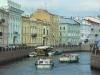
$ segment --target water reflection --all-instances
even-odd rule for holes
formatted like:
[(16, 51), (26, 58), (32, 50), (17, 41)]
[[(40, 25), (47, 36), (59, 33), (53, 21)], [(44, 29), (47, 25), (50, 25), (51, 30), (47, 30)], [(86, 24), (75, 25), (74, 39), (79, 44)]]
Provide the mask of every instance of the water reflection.
[(100, 75), (100, 72), (95, 70), (91, 70), (90, 65), (90, 52), (75, 52), (81, 55), (80, 56), (79, 63), (63, 63), (59, 62), (59, 59), (60, 55), (53, 56), (49, 56), (53, 59), (54, 65), (55, 66), (51, 69), (41, 69), (43, 70), (37, 69), (35, 68), (35, 64), (36, 60), (44, 56), (32, 57), (26, 58), (15, 62), (9, 63), (5, 65), (0, 66), (0, 75)]

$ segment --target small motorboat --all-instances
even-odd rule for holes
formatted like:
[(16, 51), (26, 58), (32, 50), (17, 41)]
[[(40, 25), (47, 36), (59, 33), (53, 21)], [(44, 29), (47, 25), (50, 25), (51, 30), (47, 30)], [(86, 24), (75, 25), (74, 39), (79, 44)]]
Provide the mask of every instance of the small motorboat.
[(55, 51), (52, 51), (48, 52), (48, 55), (51, 56), (55, 54)]
[(79, 60), (79, 54), (71, 54), (67, 55), (64, 55), (59, 58), (59, 61), (62, 62), (78, 62)]
[(40, 59), (36, 61), (35, 65), (37, 69), (48, 69), (46, 68), (51, 69), (54, 65), (54, 64), (51, 58), (40, 58)]
[(54, 55), (61, 55), (62, 54), (62, 50), (56, 50), (54, 53)]
[(30, 58), (31, 57), (33, 57), (37, 56), (37, 53), (36, 52), (33, 52), (29, 53)]

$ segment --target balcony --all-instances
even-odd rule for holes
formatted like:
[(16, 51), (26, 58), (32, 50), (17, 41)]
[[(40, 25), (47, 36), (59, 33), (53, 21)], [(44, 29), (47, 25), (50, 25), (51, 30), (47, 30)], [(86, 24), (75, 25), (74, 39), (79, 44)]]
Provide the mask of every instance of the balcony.
[(44, 33), (43, 38), (47, 38), (47, 34), (45, 34)]
[(13, 34), (14, 36), (18, 36), (18, 32), (15, 31)]
[(4, 21), (6, 20), (2, 18), (1, 20), (0, 18), (0, 23), (6, 22)]
[(18, 34), (19, 33), (15, 31), (14, 34)]
[(31, 36), (33, 37), (37, 37), (37, 34), (36, 33), (32, 33)]

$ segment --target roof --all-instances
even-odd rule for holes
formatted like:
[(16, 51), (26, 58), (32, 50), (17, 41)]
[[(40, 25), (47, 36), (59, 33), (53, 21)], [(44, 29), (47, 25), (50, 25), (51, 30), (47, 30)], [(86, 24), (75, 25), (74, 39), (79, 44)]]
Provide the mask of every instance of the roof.
[(83, 20), (91, 21), (92, 22), (96, 23), (100, 23), (100, 19), (98, 19), (91, 17), (84, 17)]
[(74, 20), (70, 18), (61, 18), (59, 22), (62, 23), (73, 24), (80, 24)]
[(51, 47), (49, 46), (40, 46), (38, 47), (34, 48), (36, 49), (46, 49)]

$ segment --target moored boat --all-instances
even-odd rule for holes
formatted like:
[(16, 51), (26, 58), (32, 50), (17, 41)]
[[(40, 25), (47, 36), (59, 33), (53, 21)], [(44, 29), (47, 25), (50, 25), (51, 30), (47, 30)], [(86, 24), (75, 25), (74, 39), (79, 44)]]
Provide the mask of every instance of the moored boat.
[(48, 52), (48, 55), (51, 56), (55, 54), (55, 51), (52, 51)]
[(37, 56), (38, 55), (48, 56), (48, 52), (50, 52), (51, 51), (53, 47), (49, 46), (38, 46), (40, 47), (36, 47), (35, 50), (37, 52)]
[(30, 58), (31, 57), (33, 57), (37, 56), (37, 53), (36, 52), (33, 52), (29, 53)]
[(36, 68), (39, 69), (48, 69), (46, 68), (51, 69), (54, 65), (54, 64), (51, 58), (41, 58), (38, 60), (37, 61), (35, 64)]
[(54, 53), (54, 55), (58, 55), (62, 54), (62, 50), (56, 50)]
[(64, 55), (59, 58), (59, 61), (62, 62), (78, 62), (79, 60), (79, 54), (71, 54), (67, 55)]

